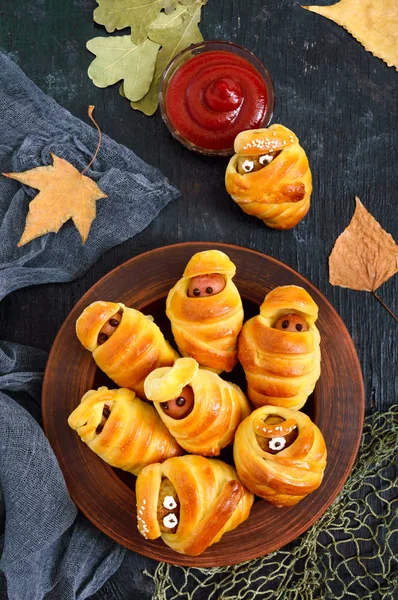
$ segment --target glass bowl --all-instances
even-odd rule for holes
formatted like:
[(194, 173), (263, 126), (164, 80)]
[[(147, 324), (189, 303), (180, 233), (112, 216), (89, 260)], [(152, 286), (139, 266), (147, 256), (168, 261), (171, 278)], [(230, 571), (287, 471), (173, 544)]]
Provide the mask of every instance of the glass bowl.
[[(267, 106), (261, 123), (257, 124), (256, 128), (267, 127), (271, 120), (273, 113), (275, 98), (273, 82), (269, 73), (257, 56), (247, 49), (234, 43), (230, 42), (211, 40), (192, 45), (175, 56), (165, 69), (161, 79), (159, 93), (159, 104), (162, 117), (171, 134), (181, 143), (189, 149), (206, 155), (219, 156), (229, 156), (234, 153), (233, 144), (232, 147), (217, 149), (206, 148), (204, 145), (199, 145), (189, 139), (176, 128), (169, 117), (166, 104), (166, 97), (168, 88), (170, 81), (179, 68), (189, 60), (196, 56), (208, 52), (227, 52), (239, 56), (249, 62), (259, 74), (267, 91)], [(242, 130), (253, 128), (251, 127), (243, 127), (240, 131), (236, 131), (236, 135)]]

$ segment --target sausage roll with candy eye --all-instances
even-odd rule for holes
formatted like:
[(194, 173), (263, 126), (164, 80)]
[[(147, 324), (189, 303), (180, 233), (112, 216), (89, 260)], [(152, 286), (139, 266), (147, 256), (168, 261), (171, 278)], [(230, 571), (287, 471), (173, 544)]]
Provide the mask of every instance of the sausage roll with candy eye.
[(187, 264), (183, 276), (169, 292), (166, 305), (166, 313), (171, 322), (174, 337), (181, 354), (195, 358), (201, 365), (217, 372), (231, 371), (237, 362), (237, 340), (243, 321), (243, 310), (240, 295), (232, 279), (237, 269), (224, 252), (216, 250), (209, 250), (195, 254)]
[(279, 229), (291, 229), (305, 216), (309, 209), (312, 189), (312, 177), (306, 154), (294, 133), (280, 124), (275, 124), (266, 129), (242, 131), (235, 139), (234, 147), (236, 154), (231, 158), (227, 167), (225, 182), (227, 191), (244, 212), (259, 218), (269, 227)]
[(250, 412), (249, 404), (245, 396), (238, 386), (223, 380), (214, 372), (204, 369), (199, 369), (197, 361), (192, 358), (181, 358), (176, 361), (173, 367), (165, 367), (154, 370), (145, 380), (144, 389), (147, 398), (155, 402), (155, 407), (165, 425), (181, 446), (188, 452), (208, 456), (219, 456), (220, 450), (232, 442), (237, 426)]
[(279, 407), (265, 406), (256, 410), (242, 422), (237, 431), (234, 443), (234, 459), (238, 474), (243, 484), (255, 494), (277, 506), (292, 506), (321, 485), (327, 457), (326, 445), (321, 432), (308, 416), (301, 412)]
[(270, 404), (298, 410), (302, 407), (313, 390), (320, 375), (320, 339), (319, 332), (315, 324), (318, 314), (318, 307), (307, 292), (301, 287), (291, 285), (277, 287), (266, 296), (260, 308), (260, 314), (247, 321), (243, 327), (239, 340), (239, 359), (244, 369), (247, 382), (247, 394), (256, 407)]
[(178, 355), (167, 342), (158, 326), (153, 322), (152, 317), (146, 316), (139, 311), (125, 306), (121, 303), (97, 301), (87, 307), (78, 319), (76, 325), (76, 332), (79, 340), (85, 348), (92, 352), (93, 358), (100, 369), (119, 386), (133, 389), (139, 396), (144, 397), (143, 383), (149, 372), (158, 367), (172, 365)]
[(154, 462), (161, 462), (168, 458), (181, 455), (182, 451), (178, 444), (168, 431), (151, 405), (139, 399), (133, 391), (125, 388), (115, 389), (100, 387), (97, 391), (91, 390), (84, 395), (81, 402), (68, 418), (68, 424), (93, 451), (111, 466), (116, 467), (137, 475), (143, 467)]
[(187, 455), (182, 457), (172, 458), (161, 464), (153, 464), (143, 469), (137, 478), (136, 491), (138, 529), (143, 537), (152, 540), (161, 537), (166, 544), (177, 552), (196, 557), (211, 545), (219, 541), (223, 534), (234, 529), (249, 516), (254, 497), (238, 480), (235, 469), (219, 460), (205, 458), (201, 456)]

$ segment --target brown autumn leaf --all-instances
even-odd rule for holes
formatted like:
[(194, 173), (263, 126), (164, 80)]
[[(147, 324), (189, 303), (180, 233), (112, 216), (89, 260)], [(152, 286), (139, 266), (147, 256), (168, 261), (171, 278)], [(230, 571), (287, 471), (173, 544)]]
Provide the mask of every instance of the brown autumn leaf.
[(332, 20), (343, 27), (369, 51), (386, 62), (388, 66), (394, 66), (398, 71), (398, 38), (397, 34), (398, 20), (397, 0), (342, 0), (330, 6), (302, 6), (307, 10), (317, 13)]
[(80, 234), (84, 245), (87, 238), (91, 224), (96, 215), (96, 200), (107, 197), (93, 180), (81, 173), (67, 161), (51, 153), (53, 165), (38, 167), (24, 172), (2, 174), (41, 191), (30, 203), (24, 231), (17, 246), (22, 246), (34, 239), (50, 232), (57, 232), (66, 221), (72, 219)]
[(331, 284), (356, 290), (374, 292), (386, 281), (398, 271), (398, 247), (391, 235), (387, 233), (366, 209), (356, 196), (356, 209), (349, 225), (337, 239), (329, 259), (329, 280)]

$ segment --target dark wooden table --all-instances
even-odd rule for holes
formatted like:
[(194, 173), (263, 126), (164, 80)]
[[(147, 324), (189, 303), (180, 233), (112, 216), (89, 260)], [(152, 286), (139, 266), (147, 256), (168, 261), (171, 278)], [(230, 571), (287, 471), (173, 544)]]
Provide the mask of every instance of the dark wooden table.
[[(127, 101), (120, 97), (117, 87), (97, 89), (87, 77), (87, 68), (93, 56), (85, 49), (86, 41), (98, 34), (101, 28), (93, 23), (92, 12), (97, 3), (91, 0), (2, 0), (0, 11), (0, 45), (43, 90), (81, 119), (86, 120), (87, 105), (94, 104), (102, 131), (132, 149), (147, 162), (160, 168), (181, 191), (181, 197), (169, 205), (144, 232), (105, 254), (80, 280), (67, 284), (49, 284), (23, 289), (8, 296), (0, 306), (1, 338), (49, 350), (61, 324), (78, 299), (100, 277), (127, 259), (149, 249), (177, 242), (195, 240), (224, 241), (256, 249), (284, 262), (312, 281), (328, 298), (343, 318), (354, 340), (363, 369), (367, 412), (385, 409), (397, 401), (398, 381), (395, 373), (398, 362), (397, 325), (371, 294), (332, 287), (328, 281), (328, 258), (335, 240), (352, 218), (355, 194), (386, 230), (398, 240), (397, 191), (398, 138), (398, 73), (364, 50), (344, 29), (323, 18), (302, 9), (297, 0), (277, 0), (273, 3), (262, 0), (210, 0), (204, 9), (201, 27), (204, 38), (230, 40), (246, 46), (260, 57), (274, 77), (276, 104), (273, 122), (283, 123), (297, 134), (308, 155), (313, 174), (314, 184), (311, 209), (304, 221), (291, 231), (281, 232), (265, 228), (261, 222), (244, 214), (230, 199), (224, 188), (225, 159), (208, 158), (193, 154), (172, 138), (163, 124), (159, 113), (150, 118), (131, 110)], [(152, 583), (140, 573), (145, 566), (153, 571), (153, 562), (130, 553), (125, 565), (94, 598), (110, 600), (151, 597)], [(398, 314), (398, 278), (394, 277), (379, 290), (380, 296)]]

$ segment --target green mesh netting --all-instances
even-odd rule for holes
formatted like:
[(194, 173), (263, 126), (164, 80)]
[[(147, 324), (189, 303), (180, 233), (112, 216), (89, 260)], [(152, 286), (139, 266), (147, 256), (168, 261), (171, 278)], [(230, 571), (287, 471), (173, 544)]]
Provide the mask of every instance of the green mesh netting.
[(398, 439), (398, 404), (386, 412), (373, 414), (366, 418), (360, 452), (351, 475), (338, 497), (322, 517), (302, 536), (282, 549), (264, 557), (233, 566), (207, 569), (186, 568), (160, 563), (153, 575), (147, 573), (153, 580), (155, 587), (153, 600), (173, 600), (182, 598), (188, 600), (248, 600), (252, 599), (277, 600), (391, 600), (398, 599), (398, 507), (397, 469)]

